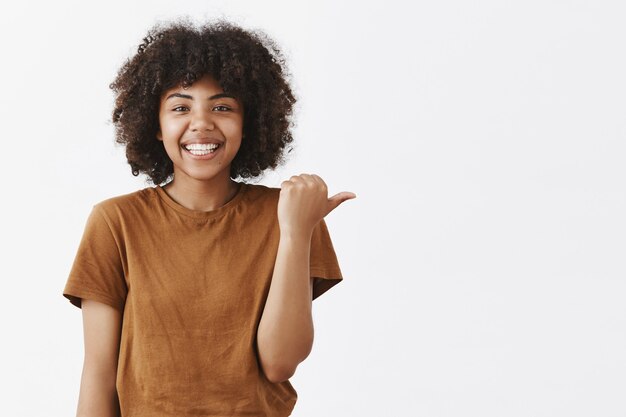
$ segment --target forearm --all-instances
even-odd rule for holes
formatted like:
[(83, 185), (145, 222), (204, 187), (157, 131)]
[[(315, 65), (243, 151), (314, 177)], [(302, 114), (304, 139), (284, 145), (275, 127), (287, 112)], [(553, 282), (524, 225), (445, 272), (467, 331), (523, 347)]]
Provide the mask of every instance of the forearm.
[(313, 342), (312, 296), (309, 269), (310, 243), (311, 238), (310, 234), (302, 233), (297, 234), (281, 233), (271, 285), (257, 333), (257, 343), (261, 364), (269, 379), (287, 380), (293, 373), (298, 364), (304, 360), (310, 353)]
[(99, 369), (95, 366), (85, 364), (82, 375), (77, 412), (77, 417), (120, 417), (119, 401), (115, 384), (116, 374), (110, 370), (106, 369)]

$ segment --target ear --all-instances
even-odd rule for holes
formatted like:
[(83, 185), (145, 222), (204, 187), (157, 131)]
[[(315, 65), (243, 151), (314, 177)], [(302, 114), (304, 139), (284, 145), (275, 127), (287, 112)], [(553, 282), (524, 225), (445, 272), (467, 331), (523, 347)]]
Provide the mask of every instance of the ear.
[(156, 138), (160, 141), (164, 140), (162, 138), (162, 134), (160, 130), (158, 130), (156, 134)]

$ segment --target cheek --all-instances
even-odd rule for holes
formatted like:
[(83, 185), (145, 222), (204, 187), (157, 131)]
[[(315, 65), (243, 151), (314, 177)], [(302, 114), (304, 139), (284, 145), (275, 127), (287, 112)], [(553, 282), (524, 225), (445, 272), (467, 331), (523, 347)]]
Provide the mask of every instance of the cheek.
[(233, 118), (228, 120), (224, 127), (226, 129), (228, 129), (229, 133), (233, 135), (240, 135), (243, 129), (242, 122), (243, 121), (239, 118)]
[(180, 136), (181, 132), (184, 132), (185, 128), (184, 124), (179, 121), (173, 120), (164, 120), (160, 122), (160, 128), (162, 136), (165, 140), (169, 139), (172, 140), (176, 139)]
[(241, 123), (237, 123), (234, 127), (233, 125), (233, 131), (239, 140), (244, 140), (242, 139), (243, 133), (243, 126)]

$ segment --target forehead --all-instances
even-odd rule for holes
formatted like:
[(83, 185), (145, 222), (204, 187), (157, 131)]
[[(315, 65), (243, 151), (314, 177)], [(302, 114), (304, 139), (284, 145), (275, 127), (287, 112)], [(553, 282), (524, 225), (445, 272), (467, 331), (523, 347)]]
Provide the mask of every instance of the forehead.
[(183, 87), (182, 82), (171, 88), (165, 90), (162, 94), (162, 100), (166, 100), (172, 93), (179, 93), (192, 96), (199, 95), (213, 95), (224, 92), (224, 90), (216, 79), (209, 74), (204, 75), (189, 86)]

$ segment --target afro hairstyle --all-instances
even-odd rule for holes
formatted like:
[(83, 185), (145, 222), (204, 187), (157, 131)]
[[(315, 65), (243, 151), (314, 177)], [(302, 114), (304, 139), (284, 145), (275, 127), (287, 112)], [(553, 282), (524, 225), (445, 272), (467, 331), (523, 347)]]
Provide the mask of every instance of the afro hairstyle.
[(116, 95), (112, 119), (115, 130), (115, 142), (125, 146), (126, 156), (133, 175), (146, 174), (153, 184), (162, 184), (173, 176), (173, 164), (166, 152), (162, 141), (158, 140), (160, 100), (165, 91), (178, 86), (186, 88), (205, 75), (209, 75), (217, 81), (224, 91), (236, 97), (244, 105), (243, 131), (244, 141), (231, 164), (230, 177), (252, 178), (260, 176), (264, 170), (276, 167), (284, 161), (284, 153), (290, 151), (293, 106), (296, 101), (289, 84), (285, 60), (277, 45), (264, 32), (245, 30), (231, 22), (219, 21), (197, 27), (184, 19), (166, 24), (156, 24), (139, 45), (137, 53), (124, 63), (110, 87)]

